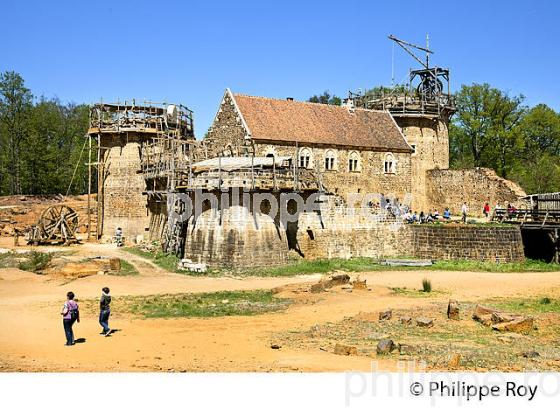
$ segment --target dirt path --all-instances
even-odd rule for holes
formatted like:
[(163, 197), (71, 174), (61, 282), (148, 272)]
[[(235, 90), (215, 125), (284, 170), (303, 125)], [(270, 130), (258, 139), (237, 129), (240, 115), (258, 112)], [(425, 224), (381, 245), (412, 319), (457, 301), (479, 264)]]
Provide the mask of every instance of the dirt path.
[[(100, 329), (95, 315), (86, 315), (76, 327), (76, 338), (84, 337), (86, 341), (71, 348), (63, 347), (64, 337), (58, 313), (66, 292), (72, 289), (81, 299), (97, 297), (102, 286), (110, 286), (114, 296), (252, 289), (268, 289), (291, 283), (317, 282), (318, 275), (287, 278), (216, 278), (194, 277), (165, 272), (133, 255), (126, 254), (126, 258), (141, 270), (141, 275), (136, 277), (92, 276), (67, 283), (13, 269), (0, 270), (0, 324), (5, 331), (0, 333), (0, 369), (6, 371), (155, 371), (322, 371), (369, 370), (372, 360), (365, 357), (341, 357), (325, 351), (283, 347), (279, 351), (269, 348), (278, 332), (307, 329), (316, 324), (338, 321), (361, 312), (376, 312), (391, 307), (413, 307), (452, 297), (462, 300), (474, 301), (490, 297), (539, 295), (560, 291), (560, 273), (411, 272), (383, 272), (361, 273), (373, 290), (349, 293), (339, 290), (323, 294), (312, 303), (296, 304), (285, 311), (257, 316), (204, 319), (140, 319), (114, 312), (111, 321), (113, 327), (120, 330), (113, 337), (105, 338), (98, 335)], [(422, 277), (428, 277), (436, 290), (445, 292), (434, 298), (410, 298), (390, 292), (389, 287), (418, 288)], [(102, 253), (107, 256), (120, 254), (120, 250), (85, 246), (79, 254)], [(380, 369), (394, 370), (397, 362), (392, 359), (379, 362)]]
[[(126, 259), (139, 270), (140, 276), (91, 276), (66, 283), (60, 280), (12, 269), (0, 269), (0, 325), (10, 331), (0, 332), (0, 370), (61, 371), (71, 370), (90, 371), (151, 371), (155, 370), (194, 371), (317, 371), (368, 370), (372, 360), (365, 357), (341, 357), (325, 351), (283, 347), (279, 351), (269, 348), (279, 332), (309, 329), (313, 325), (338, 321), (361, 312), (376, 312), (391, 307), (414, 307), (451, 297), (472, 301), (498, 296), (540, 295), (560, 291), (560, 273), (415, 272), (411, 271), (360, 273), (372, 290), (349, 293), (339, 290), (323, 294), (312, 303), (296, 304), (285, 311), (257, 316), (204, 319), (140, 319), (113, 311), (111, 325), (120, 331), (108, 339), (97, 335), (100, 329), (94, 314), (86, 315), (76, 327), (76, 338), (84, 337), (86, 341), (71, 348), (63, 347), (64, 337), (58, 313), (66, 292), (72, 290), (81, 300), (98, 297), (102, 286), (110, 287), (114, 296), (139, 295), (236, 290), (269, 289), (284, 285), (316, 282), (320, 275), (285, 278), (213, 278), (189, 276), (167, 272), (150, 262), (109, 245), (86, 244), (71, 248), (79, 257), (114, 256)], [(431, 279), (434, 289), (445, 292), (428, 299), (410, 298), (390, 292), (389, 287), (417, 288), (424, 277)], [(394, 370), (396, 363), (393, 359), (379, 362), (381, 368)]]

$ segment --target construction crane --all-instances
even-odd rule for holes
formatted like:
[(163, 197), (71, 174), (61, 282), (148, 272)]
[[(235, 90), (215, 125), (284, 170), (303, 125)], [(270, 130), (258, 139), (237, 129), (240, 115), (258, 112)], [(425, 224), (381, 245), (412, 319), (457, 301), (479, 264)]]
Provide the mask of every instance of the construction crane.
[[(411, 70), (410, 76), (411, 85), (417, 76), (420, 80), (416, 90), (421, 97), (426, 100), (435, 100), (443, 93), (444, 84), (442, 78), (447, 84), (447, 93), (449, 96), (449, 70), (438, 67), (430, 67), (430, 55), (435, 53), (429, 47), (429, 39), (427, 36), (427, 45), (424, 47), (402, 40), (390, 34), (388, 38), (393, 41), (406, 51), (409, 55), (415, 59), (423, 68), (419, 70)], [(425, 61), (415, 53), (413, 49), (426, 52)]]

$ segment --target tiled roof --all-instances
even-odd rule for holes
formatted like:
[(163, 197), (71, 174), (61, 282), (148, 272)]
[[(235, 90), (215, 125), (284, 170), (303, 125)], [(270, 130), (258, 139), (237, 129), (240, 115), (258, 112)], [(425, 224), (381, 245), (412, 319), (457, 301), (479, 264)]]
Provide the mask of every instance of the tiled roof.
[(349, 110), (347, 107), (305, 102), (257, 97), (238, 94), (233, 94), (234, 99), (251, 134), (252, 138), (259, 140), (264, 140), (294, 142), (305, 144), (320, 144), (361, 147), (378, 150), (411, 152), (411, 148), (406, 142), (396, 123), (388, 112), (360, 109)]

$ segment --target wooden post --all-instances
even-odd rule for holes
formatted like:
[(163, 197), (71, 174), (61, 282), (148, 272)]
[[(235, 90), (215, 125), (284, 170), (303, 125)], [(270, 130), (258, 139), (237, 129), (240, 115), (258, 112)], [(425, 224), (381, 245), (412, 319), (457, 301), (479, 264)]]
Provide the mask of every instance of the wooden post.
[(87, 240), (89, 241), (91, 238), (91, 192), (92, 172), (91, 168), (92, 164), (91, 163), (91, 152), (92, 146), (91, 139), (91, 135), (88, 134), (88, 185), (87, 208), (87, 224), (88, 222), (87, 231)]

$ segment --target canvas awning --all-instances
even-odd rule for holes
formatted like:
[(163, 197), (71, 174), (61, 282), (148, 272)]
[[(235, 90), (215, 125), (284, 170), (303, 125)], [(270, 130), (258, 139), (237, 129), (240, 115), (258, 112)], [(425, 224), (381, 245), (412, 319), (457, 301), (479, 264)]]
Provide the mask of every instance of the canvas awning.
[(288, 156), (280, 156), (276, 157), (225, 157), (209, 159), (192, 164), (192, 171), (195, 173), (218, 170), (229, 172), (242, 169), (251, 169), (251, 167), (266, 168), (274, 168), (272, 167), (283, 168), (289, 166), (289, 162), (292, 158)]

